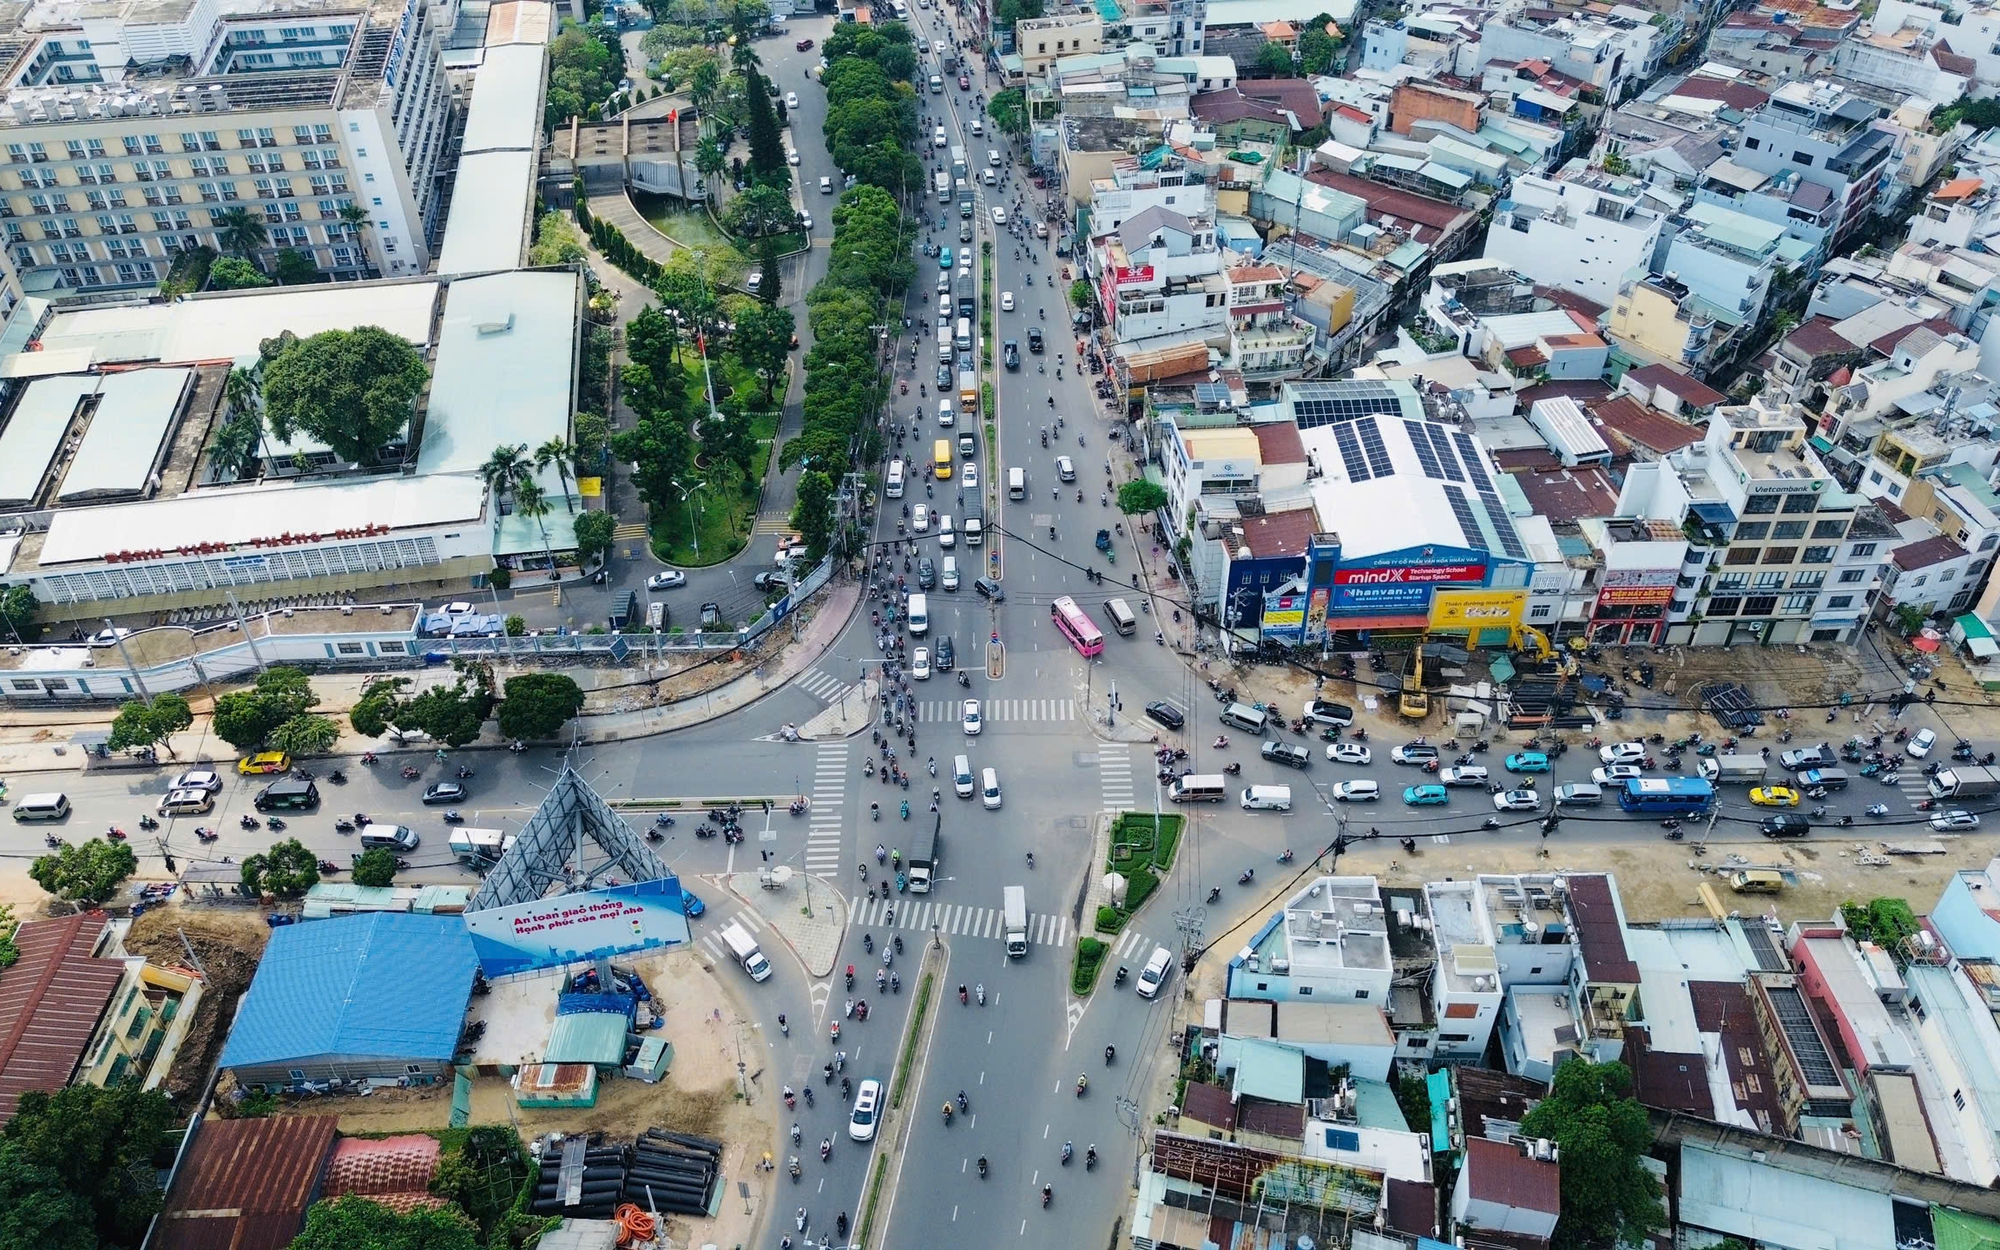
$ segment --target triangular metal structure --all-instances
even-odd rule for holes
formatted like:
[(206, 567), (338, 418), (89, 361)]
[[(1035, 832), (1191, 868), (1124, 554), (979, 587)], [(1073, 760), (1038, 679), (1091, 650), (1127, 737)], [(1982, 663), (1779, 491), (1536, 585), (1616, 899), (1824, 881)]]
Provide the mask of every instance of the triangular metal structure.
[[(488, 873), (467, 907), (471, 912), (529, 902), (555, 894), (594, 888), (600, 875), (616, 875), (621, 884), (658, 880), (672, 875), (639, 834), (566, 762), (544, 799), (519, 830), (517, 839)], [(598, 854), (590, 854), (586, 842), (593, 844)]]

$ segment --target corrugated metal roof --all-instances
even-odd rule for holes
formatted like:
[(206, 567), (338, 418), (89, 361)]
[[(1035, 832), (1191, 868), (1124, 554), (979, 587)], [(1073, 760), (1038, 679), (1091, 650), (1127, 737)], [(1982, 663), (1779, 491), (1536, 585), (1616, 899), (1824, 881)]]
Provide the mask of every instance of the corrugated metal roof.
[(160, 1221), (156, 1243), (159, 1250), (281, 1250), (300, 1232), (305, 1211), (314, 1199), (335, 1138), (337, 1120), (333, 1116), (299, 1115), (205, 1122), (179, 1168)]
[(75, 916), (23, 923), (14, 937), (21, 957), (0, 975), (0, 1125), (13, 1116), (21, 1094), (35, 1090), (53, 1092), (67, 1085), (123, 977), (122, 962), (90, 957), (105, 922), (103, 914), (94, 912)]
[(271, 1064), (322, 1055), (381, 1056), (410, 1059), (449, 1060), (454, 1054), (477, 961), (462, 917), (371, 913), (276, 929), (243, 1003), (220, 1062), (224, 1068)]
[(585, 1012), (560, 1015), (554, 1022), (542, 1057), (544, 1062), (558, 1064), (589, 1064), (601, 1067), (615, 1066), (623, 1062), (628, 1021), (623, 1015), (604, 1012)]

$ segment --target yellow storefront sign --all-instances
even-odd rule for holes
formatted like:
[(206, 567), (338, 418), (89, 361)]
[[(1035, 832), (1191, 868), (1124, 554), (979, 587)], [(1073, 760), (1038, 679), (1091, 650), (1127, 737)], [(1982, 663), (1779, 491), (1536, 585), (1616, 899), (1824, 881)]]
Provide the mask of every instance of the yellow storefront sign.
[(1439, 590), (1434, 596), (1429, 626), (1434, 629), (1481, 630), (1491, 628), (1511, 628), (1519, 623), (1527, 603), (1527, 590), (1498, 591), (1484, 590), (1450, 591)]

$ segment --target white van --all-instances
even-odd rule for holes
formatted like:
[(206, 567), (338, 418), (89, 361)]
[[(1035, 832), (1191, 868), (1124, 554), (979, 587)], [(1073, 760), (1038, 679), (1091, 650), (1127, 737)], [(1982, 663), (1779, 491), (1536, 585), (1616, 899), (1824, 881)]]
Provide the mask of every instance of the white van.
[(26, 795), (16, 802), (13, 809), (14, 820), (20, 822), (65, 820), (70, 814), (71, 806), (66, 794), (59, 792)]
[(998, 810), (1002, 805), (1002, 798), (996, 770), (990, 767), (982, 769), (981, 780), (982, 805), (989, 810)]
[(1264, 712), (1252, 706), (1233, 701), (1223, 708), (1220, 714), (1220, 719), (1224, 724), (1244, 731), (1261, 735), (1267, 729), (1268, 719)]
[(910, 596), (908, 607), (908, 632), (913, 636), (923, 636), (928, 630), (927, 596), (921, 592)]
[(959, 317), (956, 323), (953, 339), (955, 349), (961, 352), (970, 351), (972, 346), (972, 332), (970, 319), (965, 317)]
[(940, 575), (940, 588), (946, 591), (957, 591), (960, 587), (960, 577), (954, 556), (945, 556), (942, 561)]
[(1245, 788), (1241, 793), (1240, 804), (1244, 810), (1285, 812), (1292, 809), (1291, 787), (1283, 785), (1260, 785)]
[(952, 355), (951, 345), (952, 341), (949, 325), (940, 324), (937, 333), (937, 351), (941, 360), (949, 360)]
[(736, 960), (756, 983), (771, 977), (771, 967), (754, 939), (740, 923), (733, 923), (722, 930), (720, 936)]
[(1227, 789), (1225, 778), (1222, 774), (1192, 775), (1178, 777), (1171, 785), (1168, 796), (1171, 801), (1178, 803), (1209, 802), (1220, 802), (1226, 797)]
[(940, 427), (951, 427), (955, 424), (956, 410), (952, 400), (942, 397), (939, 401), (938, 420)]
[(186, 815), (205, 814), (212, 810), (214, 803), (213, 795), (205, 789), (195, 788), (184, 788), (170, 791), (159, 804), (158, 813), (162, 815)]
[(1122, 636), (1131, 636), (1135, 633), (1137, 626), (1136, 620), (1129, 608), (1122, 599), (1114, 597), (1106, 601), (1105, 610), (1116, 632)]
[(938, 542), (941, 549), (951, 549), (955, 547), (956, 537), (953, 520), (949, 514), (937, 514), (935, 519)]
[(1001, 155), (997, 150), (989, 149), (987, 156), (989, 166), (998, 167), (1003, 164)]
[(1008, 495), (1010, 500), (1020, 501), (1025, 499), (1026, 487), (1026, 478), (1025, 469), (1018, 467), (1008, 469)]
[(967, 755), (960, 754), (953, 758), (953, 775), (955, 792), (959, 798), (972, 798), (974, 793), (974, 780)]
[(940, 293), (938, 300), (937, 316), (948, 317), (952, 314), (952, 301), (949, 293)]
[(885, 497), (891, 499), (903, 498), (905, 490), (906, 471), (904, 462), (900, 459), (895, 459), (890, 463), (885, 486)]
[(938, 75), (931, 75), (929, 79), (929, 86), (932, 93), (942, 93), (944, 89), (942, 77)]
[(1144, 999), (1155, 999), (1171, 973), (1173, 956), (1165, 946), (1156, 946), (1139, 976), (1135, 992)]
[(664, 628), (666, 619), (667, 605), (664, 601), (654, 601), (649, 604), (647, 612), (647, 626), (656, 632)]

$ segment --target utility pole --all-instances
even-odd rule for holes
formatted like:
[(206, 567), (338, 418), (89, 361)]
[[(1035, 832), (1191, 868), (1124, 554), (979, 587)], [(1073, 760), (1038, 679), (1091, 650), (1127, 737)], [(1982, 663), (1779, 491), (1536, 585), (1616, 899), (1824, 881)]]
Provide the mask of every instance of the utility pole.
[[(143, 681), (125, 643), (125, 631), (119, 630), (108, 616), (104, 621), (119, 650), (132, 680), (145, 704), (150, 708), (153, 702), (152, 696)], [(244, 635), (248, 638), (248, 630)]]

